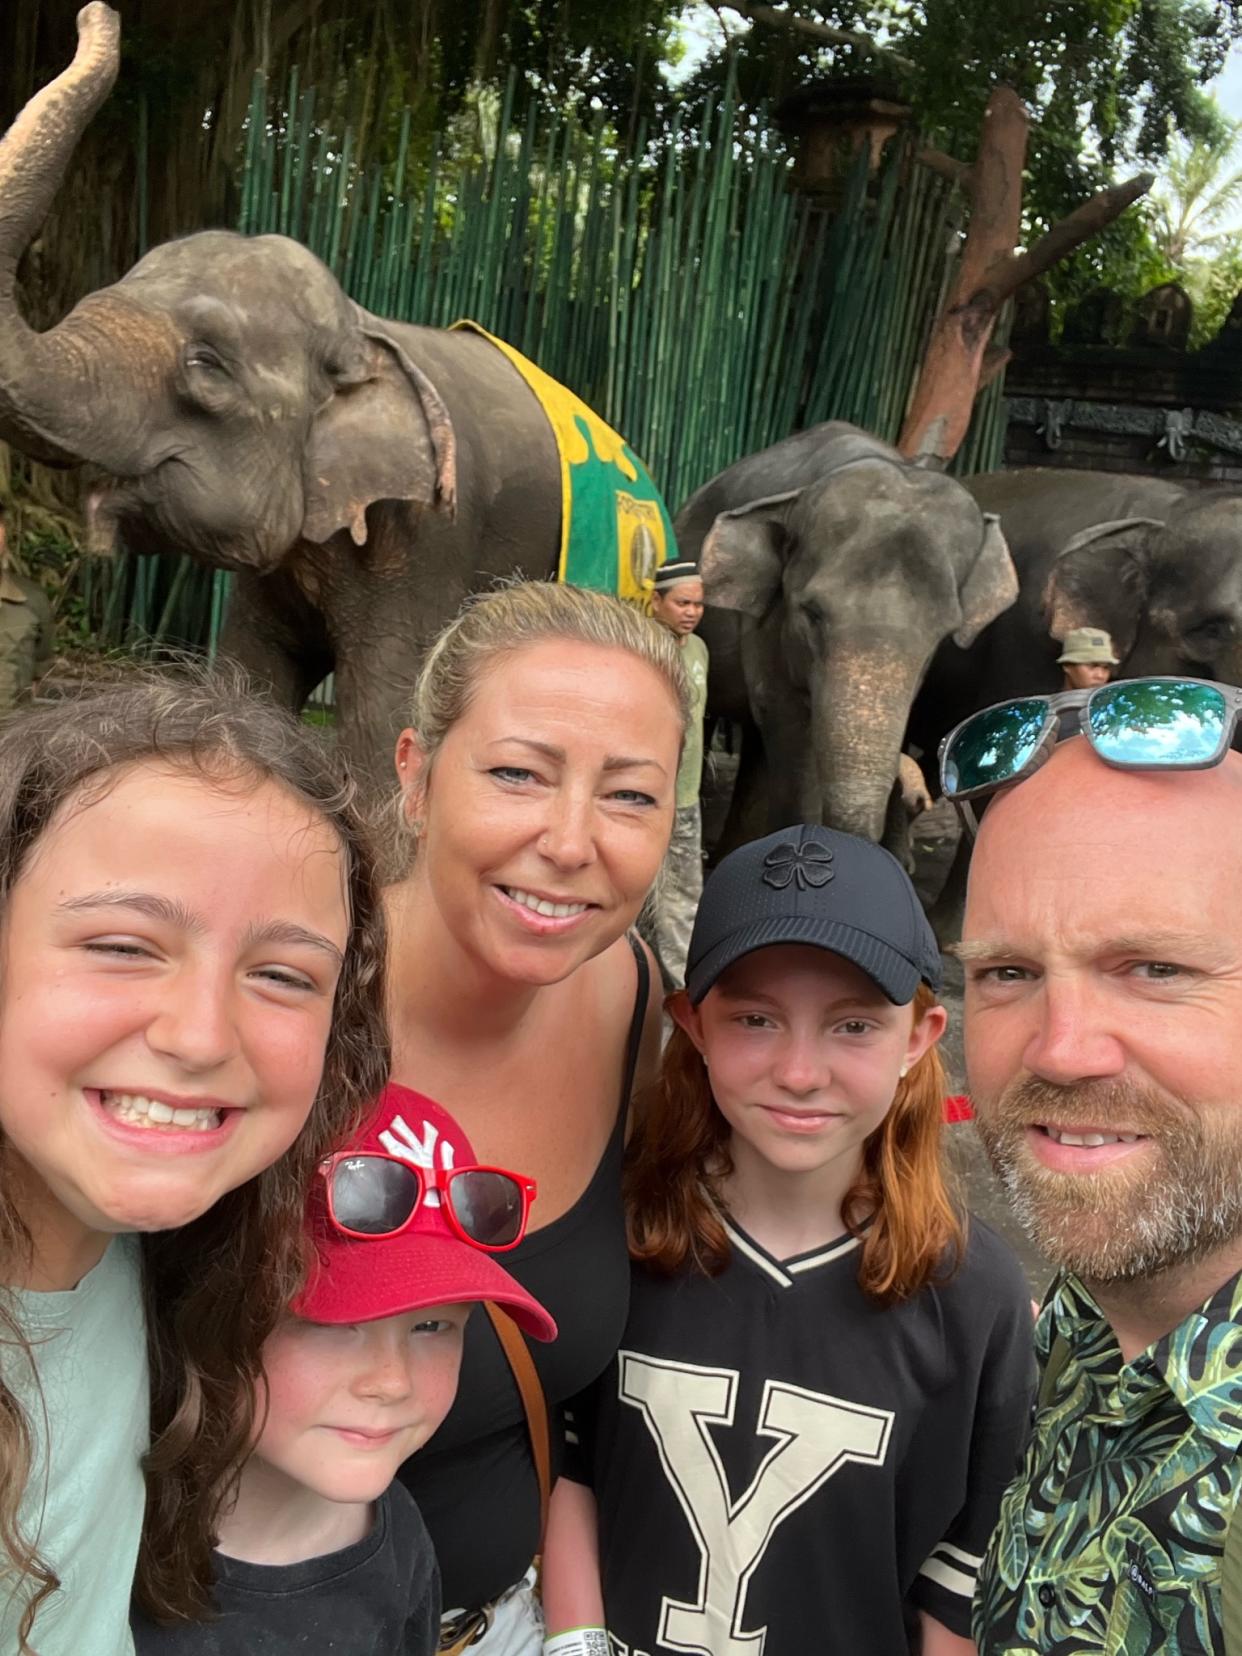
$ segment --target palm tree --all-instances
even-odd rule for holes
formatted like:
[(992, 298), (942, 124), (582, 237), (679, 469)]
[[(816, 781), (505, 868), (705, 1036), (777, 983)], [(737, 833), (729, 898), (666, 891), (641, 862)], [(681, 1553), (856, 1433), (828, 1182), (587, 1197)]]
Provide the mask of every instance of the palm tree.
[(1221, 118), (1216, 133), (1209, 139), (1177, 140), (1171, 144), (1164, 174), (1152, 196), (1152, 231), (1157, 246), (1172, 267), (1182, 271), (1193, 258), (1223, 247), (1238, 234), (1237, 224), (1221, 225), (1242, 202), (1242, 166), (1229, 169), (1242, 139), (1242, 121)]

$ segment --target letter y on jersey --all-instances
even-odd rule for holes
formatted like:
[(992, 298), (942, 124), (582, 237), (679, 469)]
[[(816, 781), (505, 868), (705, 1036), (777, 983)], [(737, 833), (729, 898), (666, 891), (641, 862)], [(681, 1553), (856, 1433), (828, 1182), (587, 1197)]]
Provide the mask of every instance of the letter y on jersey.
[(762, 1656), (767, 1628), (743, 1631), (746, 1588), (778, 1525), (813, 1495), (842, 1466), (852, 1461), (879, 1467), (884, 1462), (894, 1415), (769, 1379), (765, 1385), (757, 1422), (760, 1436), (774, 1440), (746, 1491), (734, 1503), (708, 1424), (733, 1425), (738, 1372), (661, 1361), (633, 1352), (619, 1352), (621, 1400), (640, 1410), (656, 1444), (661, 1463), (695, 1536), (701, 1560), (696, 1600), (690, 1603), (663, 1596), (658, 1641), (664, 1649), (710, 1656)]

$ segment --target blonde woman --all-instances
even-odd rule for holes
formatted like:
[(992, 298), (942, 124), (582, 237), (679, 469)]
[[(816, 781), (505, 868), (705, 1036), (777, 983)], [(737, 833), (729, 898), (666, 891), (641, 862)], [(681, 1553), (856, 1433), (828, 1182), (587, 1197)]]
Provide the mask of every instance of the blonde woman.
[[(526, 583), (493, 593), (471, 604), (434, 645), (419, 679), (411, 721), (397, 747), (402, 809), (414, 846), (408, 874), (388, 891), (394, 1078), (381, 1103), (389, 1145), (417, 1160), (435, 1158), (434, 1136), (418, 1115), (417, 1093), (431, 1096), (459, 1119), (482, 1163), (523, 1168), (539, 1185), (528, 1234), (504, 1263), (560, 1325), (559, 1341), (533, 1353), (545, 1400), (552, 1411), (602, 1371), (613, 1355), (627, 1315), (628, 1272), (620, 1183), (627, 1105), (635, 1081), (655, 1077), (661, 1009), (651, 957), (631, 930), (668, 848), (688, 701), (678, 650), (670, 634), (616, 599), (549, 583)], [(512, 1369), (485, 1317), (469, 1324), (459, 1401), (432, 1443), (401, 1470), (430, 1528), (443, 1571), (446, 1650), (487, 1627), (478, 1656), (540, 1651), (543, 1631), (528, 1572), (539, 1543), (540, 1496), (523, 1404)]]

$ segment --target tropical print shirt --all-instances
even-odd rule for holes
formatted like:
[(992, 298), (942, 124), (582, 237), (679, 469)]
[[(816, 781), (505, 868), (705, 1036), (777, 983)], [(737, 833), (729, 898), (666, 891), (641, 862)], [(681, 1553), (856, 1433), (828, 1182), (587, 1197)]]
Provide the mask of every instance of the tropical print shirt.
[(1068, 1345), (1068, 1357), (1046, 1406), (1038, 1413), (1023, 1472), (1007, 1492), (979, 1579), (974, 1608), (974, 1635), (981, 1656), (1193, 1656), (1222, 1652), (1220, 1573), (1224, 1536), (1242, 1486), (1242, 1278), (1235, 1277), (1172, 1332), (1126, 1364), (1109, 1324), (1078, 1280), (1066, 1276), (1055, 1287), (1037, 1324), (1036, 1341), (1041, 1364), (1058, 1334)]

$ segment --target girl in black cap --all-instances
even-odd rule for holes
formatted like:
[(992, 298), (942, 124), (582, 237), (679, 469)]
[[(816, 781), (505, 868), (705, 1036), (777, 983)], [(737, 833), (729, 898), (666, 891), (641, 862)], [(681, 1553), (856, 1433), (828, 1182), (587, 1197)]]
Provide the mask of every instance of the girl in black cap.
[(935, 1047), (944, 1029), (939, 953), (908, 878), (887, 851), (847, 835), (810, 825), (773, 835), (726, 857), (707, 883), (691, 942), (686, 990), (669, 998), (676, 1029), (665, 1053), (661, 1083), (639, 1116), (629, 1155), (628, 1214), (634, 1277), (630, 1318), (615, 1364), (575, 1408), (567, 1439), (571, 1478), (557, 1486), (545, 1562), (550, 1654), (637, 1653), (696, 1649), (718, 1656), (794, 1656), (809, 1649), (846, 1656), (967, 1656), (975, 1573), (1024, 1441), (1035, 1371), (1028, 1292), (1016, 1259), (991, 1231), (957, 1211), (944, 1185), (939, 1152), (946, 1079)]

